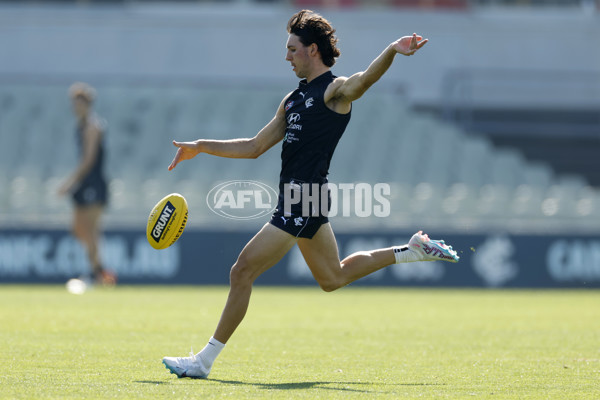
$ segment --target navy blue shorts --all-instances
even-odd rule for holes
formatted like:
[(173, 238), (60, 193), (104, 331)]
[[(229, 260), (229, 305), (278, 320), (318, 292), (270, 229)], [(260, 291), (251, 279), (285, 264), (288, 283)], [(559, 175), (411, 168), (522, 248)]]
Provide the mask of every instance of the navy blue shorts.
[(97, 180), (93, 182), (85, 182), (74, 192), (72, 196), (74, 203), (78, 206), (103, 205), (102, 206), (107, 204), (108, 196), (107, 185), (104, 180)]
[[(308, 216), (302, 211), (302, 201), (290, 206), (289, 212), (285, 212), (283, 199), (283, 195), (280, 191), (277, 208), (270, 221), (271, 224), (295, 237), (311, 239), (317, 232), (322, 225), (329, 222), (328, 217), (313, 209)], [(331, 199), (328, 193), (328, 211), (331, 204)]]
[(322, 225), (328, 222), (328, 218), (323, 216), (310, 217), (294, 216), (295, 215), (284, 216), (282, 211), (281, 214), (278, 209), (272, 216), (270, 223), (276, 227), (298, 238), (306, 238), (311, 239)]

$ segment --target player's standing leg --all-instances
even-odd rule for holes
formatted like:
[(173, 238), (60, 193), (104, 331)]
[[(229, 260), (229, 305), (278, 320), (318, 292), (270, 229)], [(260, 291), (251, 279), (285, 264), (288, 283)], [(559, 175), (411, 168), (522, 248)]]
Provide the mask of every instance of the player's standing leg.
[(116, 280), (115, 276), (103, 268), (99, 252), (100, 230), (100, 220), (104, 207), (101, 205), (88, 205), (84, 206), (76, 206), (74, 211), (73, 232), (85, 248), (92, 271), (91, 271), (95, 281), (104, 284), (114, 284)]
[(268, 223), (247, 243), (230, 271), (230, 289), (227, 301), (216, 329), (213, 336), (203, 350), (196, 354), (192, 354), (188, 357), (163, 357), (164, 366), (179, 377), (206, 378), (210, 372), (214, 361), (224, 346), (243, 319), (247, 310), (252, 290), (252, 286), (257, 277), (273, 266), (293, 247), (298, 239)]
[(296, 244), (297, 239), (268, 223), (247, 243), (230, 271), (230, 290), (226, 305), (214, 335), (215, 338), (224, 343), (229, 339), (245, 315), (252, 288), (252, 284), (260, 275), (273, 266)]

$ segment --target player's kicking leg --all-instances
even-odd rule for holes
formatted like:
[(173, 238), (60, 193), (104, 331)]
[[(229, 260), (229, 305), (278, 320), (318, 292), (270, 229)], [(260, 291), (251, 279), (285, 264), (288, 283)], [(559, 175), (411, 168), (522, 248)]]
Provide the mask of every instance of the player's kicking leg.
[[(427, 234), (423, 234), (423, 232), (419, 231), (412, 236), (408, 244), (408, 249), (418, 255), (417, 260), (408, 260), (404, 262), (419, 261), (446, 261), (455, 263), (459, 261), (460, 257), (458, 256), (456, 251), (451, 248), (453, 247), (448, 245), (442, 240), (433, 240), (429, 238)], [(395, 252), (404, 251), (405, 247), (401, 246), (399, 248), (393, 247)]]
[(250, 241), (241, 252), (230, 273), (230, 289), (228, 298), (215, 333), (203, 350), (197, 354), (192, 354), (188, 357), (163, 357), (163, 363), (169, 371), (179, 377), (206, 378), (210, 372), (212, 365), (222, 349), (244, 317), (247, 310), (254, 280), (264, 272), (275, 264), (293, 247), (298, 239), (270, 224), (266, 224)]
[(352, 254), (340, 261), (335, 237), (330, 225), (330, 223), (322, 225), (312, 239), (302, 239), (298, 240), (298, 246), (314, 277), (324, 291), (333, 291), (387, 266), (396, 263), (400, 263), (424, 261), (441, 261), (458, 262), (459, 258), (454, 250), (442, 241), (432, 240), (420, 231), (412, 236), (408, 244), (401, 246), (358, 252)]

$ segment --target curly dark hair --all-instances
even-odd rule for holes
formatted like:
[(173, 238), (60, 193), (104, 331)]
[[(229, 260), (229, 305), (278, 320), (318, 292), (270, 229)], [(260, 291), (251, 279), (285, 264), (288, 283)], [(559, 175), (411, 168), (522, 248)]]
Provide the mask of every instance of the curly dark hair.
[(288, 33), (298, 36), (301, 43), (305, 46), (315, 43), (317, 46), (324, 64), (329, 67), (333, 66), (336, 62), (335, 58), (340, 56), (341, 52), (336, 46), (338, 39), (334, 34), (335, 32), (330, 23), (322, 16), (310, 10), (302, 10), (292, 16), (288, 22), (287, 29)]

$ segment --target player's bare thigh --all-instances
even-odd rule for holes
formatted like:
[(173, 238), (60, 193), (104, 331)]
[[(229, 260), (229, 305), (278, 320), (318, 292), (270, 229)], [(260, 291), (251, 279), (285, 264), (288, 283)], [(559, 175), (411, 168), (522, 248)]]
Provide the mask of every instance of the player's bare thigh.
[(302, 238), (298, 240), (298, 246), (305, 260), (315, 279), (324, 290), (331, 288), (337, 287), (339, 283), (341, 268), (337, 243), (332, 229), (329, 222), (322, 225), (314, 236), (310, 239)]
[(88, 205), (86, 206), (76, 206), (74, 212), (73, 229), (78, 237), (80, 237), (85, 240), (88, 240), (97, 233), (99, 229), (100, 219), (104, 209), (103, 205)]
[(249, 241), (241, 252), (232, 270), (231, 275), (232, 280), (239, 279), (252, 282), (261, 274), (273, 266), (296, 244), (297, 238), (268, 223), (266, 223), (256, 235)]

